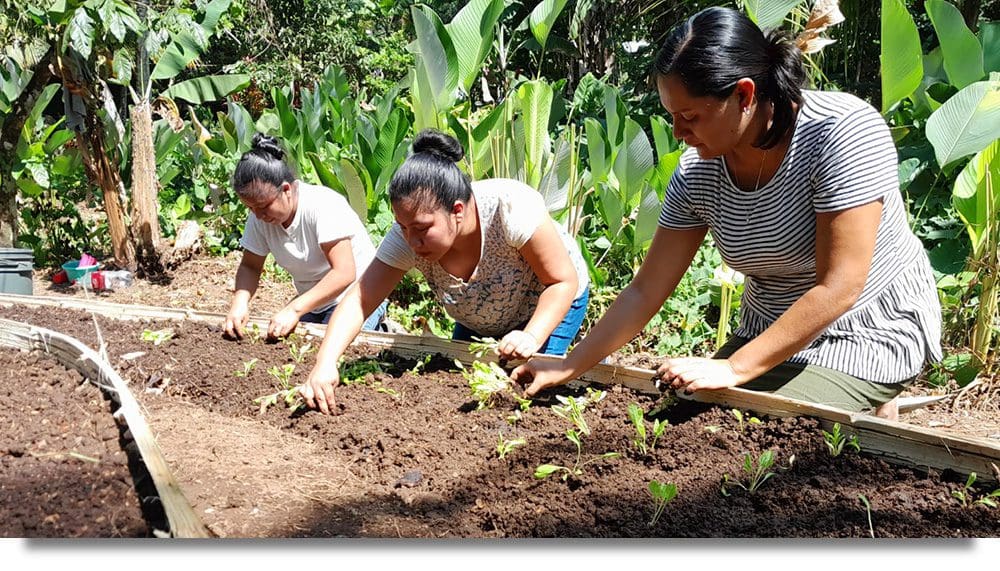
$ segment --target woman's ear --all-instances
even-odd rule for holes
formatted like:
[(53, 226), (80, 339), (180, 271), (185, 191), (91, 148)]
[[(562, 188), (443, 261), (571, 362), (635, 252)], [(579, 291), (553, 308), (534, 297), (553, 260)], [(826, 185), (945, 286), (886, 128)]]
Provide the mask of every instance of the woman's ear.
[(465, 208), (466, 206), (464, 202), (456, 200), (452, 206), (451, 213), (456, 216), (457, 219), (460, 223), (464, 216)]
[(754, 81), (749, 78), (741, 78), (736, 82), (735, 91), (737, 97), (740, 110), (745, 113), (749, 113), (754, 103), (756, 96), (756, 86)]

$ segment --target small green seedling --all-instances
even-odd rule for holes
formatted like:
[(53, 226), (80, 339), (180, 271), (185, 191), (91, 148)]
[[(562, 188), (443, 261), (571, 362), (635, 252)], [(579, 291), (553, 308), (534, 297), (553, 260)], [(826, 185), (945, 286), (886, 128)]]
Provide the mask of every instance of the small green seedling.
[(745, 418), (743, 412), (738, 409), (731, 409), (731, 413), (736, 419), (738, 423), (738, 428), (740, 435), (745, 434), (746, 428), (750, 425), (760, 425), (762, 421), (758, 418), (753, 416), (749, 416)]
[(248, 361), (242, 362), (243, 370), (238, 370), (233, 373), (235, 377), (248, 377), (254, 368), (259, 359), (255, 358)]
[(654, 420), (652, 433), (653, 437), (649, 446), (647, 448), (647, 433), (644, 420), (644, 415), (642, 409), (635, 403), (630, 403), (627, 410), (628, 415), (637, 434), (633, 438), (633, 444), (640, 453), (645, 455), (650, 451), (655, 450), (656, 444), (664, 432), (667, 425), (667, 421)]
[(431, 354), (426, 354), (423, 358), (418, 361), (409, 371), (412, 375), (418, 375), (426, 369), (427, 365), (432, 361), (433, 355)]
[(514, 384), (505, 371), (496, 362), (489, 362), (473, 361), (471, 370), (464, 367), (460, 362), (456, 360), (456, 364), (460, 369), (461, 373), (468, 381), (472, 397), (477, 401), (477, 410), (492, 408), (498, 395), (508, 390), (518, 403), (522, 411), (527, 411), (531, 404), (531, 400), (522, 398), (513, 390)]
[(289, 351), (292, 358), (295, 362), (301, 364), (307, 355), (315, 351), (311, 343), (307, 342), (303, 345), (301, 345), (294, 341), (290, 341), (288, 344)]
[(246, 327), (244, 331), (245, 337), (251, 345), (259, 342), (263, 339), (264, 335), (261, 330), (260, 326), (256, 323), (252, 323)]
[(743, 469), (746, 475), (746, 483), (731, 478), (728, 474), (724, 474), (721, 491), (724, 496), (729, 496), (730, 494), (727, 488), (733, 486), (741, 488), (751, 494), (755, 493), (764, 482), (774, 476), (774, 472), (768, 471), (774, 466), (774, 453), (770, 450), (762, 452), (756, 463), (750, 454), (745, 454), (744, 457)]
[(562, 477), (564, 481), (570, 476), (581, 476), (585, 466), (602, 459), (615, 458), (621, 455), (616, 452), (608, 452), (586, 461), (582, 461), (582, 437), (590, 435), (591, 431), (583, 416), (584, 411), (588, 405), (595, 404), (605, 398), (607, 392), (591, 390), (588, 386), (586, 396), (577, 398), (557, 396), (557, 400), (564, 404), (551, 406), (552, 411), (560, 417), (568, 419), (574, 424), (574, 428), (567, 430), (565, 435), (575, 446), (577, 450), (575, 464), (571, 467), (552, 464), (544, 464), (537, 467), (534, 476), (538, 479), (543, 479), (559, 471), (565, 472)]
[(499, 436), (496, 449), (499, 459), (503, 459), (517, 447), (525, 445), (527, 441), (523, 438), (517, 438), (508, 440), (504, 438), (503, 433), (498, 431)]
[(980, 498), (974, 500), (974, 490), (973, 486), (977, 478), (976, 472), (971, 472), (965, 484), (961, 489), (952, 491), (952, 496), (960, 502), (963, 507), (968, 507), (975, 504), (987, 506), (993, 508), (997, 507), (997, 501), (993, 498), (1000, 498), (1000, 489), (997, 489), (990, 493)]
[(649, 481), (648, 489), (653, 499), (655, 508), (653, 516), (649, 523), (649, 527), (653, 527), (661, 516), (667, 504), (677, 496), (677, 486), (672, 483), (662, 483), (656, 480)]
[(382, 367), (383, 363), (373, 359), (360, 359), (347, 363), (341, 362), (341, 368), (340, 373), (341, 383), (347, 386), (361, 382), (362, 384), (368, 374), (375, 374), (384, 372)]
[(494, 354), (498, 352), (499, 341), (491, 337), (487, 337), (485, 338), (474, 338), (475, 340), (469, 343), (469, 352), (478, 358), (481, 358), (488, 353), (492, 353)]
[(273, 366), (267, 372), (279, 382), (281, 390), (271, 394), (259, 397), (252, 402), (260, 406), (260, 413), (263, 414), (269, 406), (276, 405), (280, 398), (290, 410), (290, 412), (294, 412), (305, 404), (299, 393), (298, 388), (292, 384), (291, 379), (296, 367), (294, 364), (285, 364), (281, 367)]
[(152, 342), (154, 346), (158, 346), (163, 343), (173, 338), (174, 334), (173, 330), (169, 328), (165, 329), (159, 330), (153, 330), (147, 329), (142, 332), (141, 337), (142, 340)]
[(849, 439), (841, 430), (841, 425), (835, 422), (832, 428), (832, 432), (822, 431), (825, 442), (832, 457), (838, 457), (843, 451), (845, 444), (855, 450), (855, 452), (860, 452), (861, 448), (857, 435), (851, 435)]
[(871, 506), (867, 498), (862, 494), (857, 495), (861, 501), (864, 505), (866, 509), (868, 521), (870, 536), (873, 538), (875, 538), (872, 521), (871, 510)]

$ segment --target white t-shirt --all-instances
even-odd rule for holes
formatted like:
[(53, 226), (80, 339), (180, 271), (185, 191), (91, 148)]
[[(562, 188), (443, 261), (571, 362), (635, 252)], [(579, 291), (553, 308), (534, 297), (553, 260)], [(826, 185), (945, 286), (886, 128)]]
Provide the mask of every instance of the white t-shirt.
[[(296, 290), (300, 295), (315, 286), (332, 268), (320, 245), (350, 238), (355, 264), (355, 280), (363, 273), (374, 257), (375, 250), (370, 238), (361, 221), (343, 196), (329, 188), (298, 181), (298, 206), (291, 224), (286, 228), (281, 225), (261, 222), (253, 213), (249, 215), (241, 242), (241, 246), (252, 253), (263, 256), (272, 254), (277, 264), (292, 275)], [(323, 311), (340, 301), (343, 291), (335, 300), (323, 307), (315, 308), (314, 312)]]
[[(545, 288), (519, 251), (549, 216), (541, 195), (531, 187), (519, 181), (507, 179), (490, 179), (471, 183), (477, 206), (482, 240), (481, 258), (468, 282), (453, 276), (437, 262), (430, 262), (416, 255), (406, 241), (398, 224), (394, 224), (380, 245), (377, 254), (378, 259), (390, 266), (405, 271), (415, 267), (420, 270), (448, 314), (458, 322), (481, 335), (499, 337), (527, 322), (535, 310), (540, 294)], [(579, 297), (588, 287), (590, 279), (577, 243), (559, 226), (555, 226), (565, 246), (578, 276), (578, 288), (574, 297)]]

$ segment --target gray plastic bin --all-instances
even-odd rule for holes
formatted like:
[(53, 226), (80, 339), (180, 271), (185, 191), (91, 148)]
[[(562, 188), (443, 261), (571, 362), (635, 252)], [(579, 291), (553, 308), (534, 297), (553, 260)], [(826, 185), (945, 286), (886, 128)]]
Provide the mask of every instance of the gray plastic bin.
[(7, 248), (0, 248), (0, 292), (12, 294), (33, 295), (32, 271), (33, 267), (33, 251), (29, 249)]

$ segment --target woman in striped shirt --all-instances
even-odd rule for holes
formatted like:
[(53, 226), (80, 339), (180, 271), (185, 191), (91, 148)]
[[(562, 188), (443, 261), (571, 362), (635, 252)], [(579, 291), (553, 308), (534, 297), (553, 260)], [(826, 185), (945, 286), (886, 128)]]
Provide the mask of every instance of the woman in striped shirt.
[(575, 378), (636, 335), (673, 291), (709, 231), (725, 263), (746, 275), (739, 329), (713, 358), (686, 357), (666, 359), (656, 372), (671, 388), (688, 391), (739, 386), (856, 411), (875, 408), (878, 415), (896, 419), (895, 398), (919, 373), (926, 363), (940, 360), (940, 308), (926, 252), (909, 228), (898, 185), (897, 155), (886, 123), (871, 106), (850, 94), (801, 90), (806, 78), (799, 50), (778, 31), (766, 35), (741, 12), (709, 7), (670, 32), (655, 64), (660, 103), (672, 115), (675, 136), (689, 145), (667, 189), (657, 231), (641, 269), (596, 326), (563, 362), (530, 362), (515, 370), (512, 377), (529, 384), (528, 395)]

